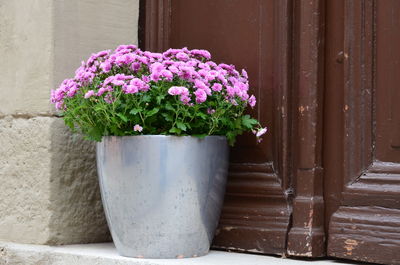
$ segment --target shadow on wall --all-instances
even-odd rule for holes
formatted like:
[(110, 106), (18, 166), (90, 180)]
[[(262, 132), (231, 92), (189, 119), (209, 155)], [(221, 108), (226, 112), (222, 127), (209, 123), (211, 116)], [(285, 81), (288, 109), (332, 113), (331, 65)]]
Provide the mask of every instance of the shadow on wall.
[(104, 242), (112, 241), (103, 210), (98, 182), (95, 155), (95, 142), (84, 140), (81, 136), (76, 134), (72, 135), (61, 119), (54, 117), (51, 128), (51, 151), (52, 155), (51, 160), (50, 199), (50, 209), (51, 214), (49, 228), (50, 235), (48, 244), (54, 245), (61, 244)]

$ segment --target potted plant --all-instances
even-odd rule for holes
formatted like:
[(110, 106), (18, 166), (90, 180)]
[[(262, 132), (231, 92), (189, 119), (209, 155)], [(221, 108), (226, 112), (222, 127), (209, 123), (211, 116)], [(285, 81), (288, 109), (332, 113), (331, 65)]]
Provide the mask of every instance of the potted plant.
[(211, 60), (211, 54), (206, 50), (170, 49), (162, 53), (143, 52), (134, 45), (121, 45), (114, 51), (102, 51), (94, 54), (78, 68), (74, 78), (64, 80), (58, 89), (51, 92), (51, 99), (67, 124), (74, 132), (80, 131), (87, 139), (97, 141), (97, 163), (103, 204), (113, 240), (119, 253), (127, 257), (166, 258), (201, 256), (208, 252), (219, 218), (224, 196), (228, 162), (228, 143), (233, 146), (236, 136), (251, 129), (259, 138), (266, 130), (254, 119), (244, 113), (247, 106), (255, 107), (256, 99), (248, 94), (249, 85), (246, 70), (238, 72), (233, 65), (217, 64)]

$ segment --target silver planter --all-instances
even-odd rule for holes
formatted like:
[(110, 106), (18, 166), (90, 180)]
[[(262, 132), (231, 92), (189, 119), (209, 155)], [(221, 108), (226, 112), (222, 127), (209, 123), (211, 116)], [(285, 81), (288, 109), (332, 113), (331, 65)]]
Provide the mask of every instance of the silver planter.
[(130, 257), (153, 258), (171, 258), (192, 257), (204, 255), (208, 252), (217, 226), (224, 197), (228, 162), (228, 148), (226, 138), (221, 136), (208, 136), (203, 139), (189, 136), (177, 137), (178, 136), (144, 135), (119, 137), (115, 136), (103, 137), (102, 142), (97, 143), (97, 163), (102, 199), (108, 223), (115, 246), (120, 255)]

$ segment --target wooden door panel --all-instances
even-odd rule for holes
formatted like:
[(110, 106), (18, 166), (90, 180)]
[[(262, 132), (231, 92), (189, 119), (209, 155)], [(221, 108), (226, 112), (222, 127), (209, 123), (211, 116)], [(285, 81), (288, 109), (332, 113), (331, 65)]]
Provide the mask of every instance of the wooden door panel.
[(238, 69), (245, 68), (250, 76), (250, 91), (257, 96), (257, 107), (248, 111), (262, 122), (269, 130), (263, 141), (258, 144), (254, 136), (249, 134), (239, 137), (236, 145), (231, 151), (231, 161), (226, 196), (219, 227), (214, 242), (214, 248), (245, 251), (250, 252), (281, 254), (286, 252), (286, 242), (291, 210), (288, 199), (290, 152), (289, 140), (290, 134), (290, 111), (291, 91), (289, 55), (290, 51), (289, 38), (290, 13), (288, 0), (217, 0), (207, 0), (203, 1), (193, 0), (147, 0), (144, 39), (144, 47), (153, 51), (184, 47), (210, 50), (214, 61), (237, 65)]
[[(273, 1), (249, 1), (247, 4), (241, 0), (229, 1), (192, 1), (172, 0), (171, 7), (171, 24), (170, 43), (173, 48), (187, 47), (191, 49), (206, 49), (210, 51), (215, 62), (223, 62), (234, 65), (239, 69), (244, 69), (249, 73), (250, 93), (255, 95), (258, 101), (256, 107), (247, 111), (259, 119), (262, 124), (268, 124), (271, 130), (264, 140), (258, 144), (255, 138), (250, 134), (242, 135), (230, 154), (232, 163), (251, 163), (262, 164), (273, 160), (273, 141), (274, 127), (271, 123), (273, 122), (274, 94), (272, 87), (272, 69), (270, 65), (273, 58), (273, 38), (267, 38), (273, 34)], [(207, 19), (204, 18), (207, 13)]]
[[(339, 130), (337, 136), (326, 137), (326, 153), (331, 145), (341, 141), (343, 154), (338, 154), (342, 162), (331, 168), (333, 161), (326, 161), (331, 172), (327, 173), (327, 183), (334, 183), (333, 178), (342, 177), (342, 189), (328, 188), (326, 193), (332, 192), (337, 193), (341, 191), (339, 207), (329, 208), (328, 219), (332, 213), (329, 228), (328, 255), (372, 262), (393, 263), (400, 263), (400, 150), (397, 145), (400, 137), (398, 130), (400, 122), (399, 109), (400, 71), (399, 67), (400, 57), (399, 47), (400, 43), (400, 1), (395, 0), (381, 1), (341, 1), (344, 15), (343, 42), (344, 53), (343, 72), (328, 69), (327, 74), (343, 79), (342, 101), (335, 105), (331, 105), (332, 109), (339, 106), (342, 110), (342, 117), (336, 118), (341, 120), (343, 125), (342, 135)], [(327, 89), (337, 89), (333, 84), (327, 84)], [(331, 119), (327, 118), (324, 122), (329, 123)]]
[(331, 220), (331, 225), (329, 230), (328, 255), (336, 257), (386, 264), (399, 264), (399, 236), (400, 214), (399, 210), (381, 207), (369, 206), (348, 207), (342, 206), (333, 216)]

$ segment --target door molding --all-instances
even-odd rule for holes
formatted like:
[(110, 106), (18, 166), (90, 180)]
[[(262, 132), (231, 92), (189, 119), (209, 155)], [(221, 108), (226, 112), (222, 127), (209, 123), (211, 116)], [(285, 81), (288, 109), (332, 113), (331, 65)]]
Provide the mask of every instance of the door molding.
[(322, 145), (322, 135), (324, 72), (324, 0), (314, 1), (295, 1), (294, 10), (294, 41), (295, 45), (294, 60), (295, 71), (294, 85), (297, 93), (296, 98), (297, 114), (294, 122), (297, 142), (297, 147), (294, 151), (295, 155), (294, 179), (295, 195), (293, 205), (292, 226), (289, 232), (288, 245), (288, 254), (294, 256), (317, 257), (325, 255), (324, 205), (323, 190)]
[(140, 29), (140, 38), (145, 39), (140, 42), (143, 49), (155, 52), (160, 52), (164, 51), (169, 48), (170, 39), (171, 19), (171, 10), (172, 0), (140, 0), (140, 19), (142, 23), (139, 27)]
[[(399, 103), (393, 98), (397, 91), (389, 91), (389, 87), (397, 83), (393, 78), (398, 78), (398, 67), (392, 66), (387, 66), (389, 62), (394, 61), (393, 56), (400, 58), (399, 53), (394, 53), (400, 42), (399, 35), (392, 32), (398, 30), (398, 26), (392, 24), (391, 16), (399, 17), (392, 12), (400, 7), (399, 1), (382, 1), (366, 0), (364, 1), (344, 1), (344, 24), (343, 28), (345, 60), (343, 62), (343, 92), (343, 105), (342, 115), (343, 131), (338, 130), (341, 135), (342, 147), (343, 151), (341, 168), (336, 171), (342, 179), (342, 190), (340, 203), (333, 212), (329, 225), (328, 255), (336, 257), (389, 264), (399, 263), (400, 257), (400, 162), (400, 149), (396, 147), (400, 133), (394, 129), (399, 121), (398, 113)], [(396, 35), (396, 40), (390, 39)]]

